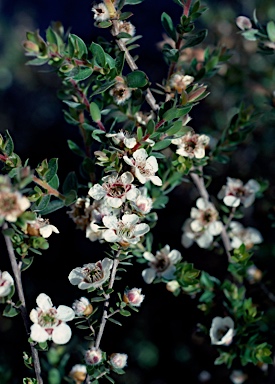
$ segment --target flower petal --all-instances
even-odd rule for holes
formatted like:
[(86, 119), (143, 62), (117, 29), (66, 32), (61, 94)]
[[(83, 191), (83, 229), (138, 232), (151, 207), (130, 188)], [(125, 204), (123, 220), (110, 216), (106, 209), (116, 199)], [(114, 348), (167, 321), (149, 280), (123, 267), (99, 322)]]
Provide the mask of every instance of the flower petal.
[(174, 264), (178, 262), (182, 259), (181, 253), (177, 250), (172, 250), (169, 254), (168, 256), (172, 262)]
[(106, 192), (103, 187), (99, 184), (95, 184), (93, 187), (92, 186), (88, 192), (88, 193), (92, 198), (96, 200), (100, 200), (102, 198), (106, 195)]
[(69, 280), (72, 285), (78, 285), (83, 278), (82, 268), (78, 267), (74, 269), (70, 272), (70, 273), (68, 277)]
[(60, 325), (53, 330), (52, 337), (53, 342), (57, 344), (63, 344), (67, 343), (70, 339), (72, 334), (71, 328), (66, 324), (65, 323), (61, 323)]
[(31, 339), (37, 342), (44, 342), (49, 339), (50, 339), (50, 337), (48, 333), (42, 327), (36, 323), (30, 327), (31, 332), (30, 335)]
[(144, 281), (148, 284), (152, 283), (156, 276), (156, 272), (155, 269), (151, 268), (148, 268), (144, 270), (143, 269), (142, 274)]
[(43, 310), (41, 311), (46, 311), (51, 308), (53, 307), (52, 301), (51, 300), (49, 296), (43, 293), (39, 294), (36, 300), (36, 302), (39, 308)]
[(69, 307), (64, 305), (60, 305), (57, 309), (57, 314), (56, 316), (58, 319), (66, 322), (74, 319), (75, 315), (75, 313), (72, 308)]

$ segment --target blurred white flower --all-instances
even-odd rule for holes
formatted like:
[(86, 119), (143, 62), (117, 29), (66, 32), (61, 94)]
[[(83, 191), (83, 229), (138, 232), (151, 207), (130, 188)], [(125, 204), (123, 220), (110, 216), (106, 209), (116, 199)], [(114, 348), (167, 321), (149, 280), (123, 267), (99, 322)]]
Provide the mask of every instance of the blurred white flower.
[(226, 346), (230, 345), (233, 339), (234, 333), (234, 321), (229, 317), (215, 317), (212, 321), (210, 332), (211, 343), (215, 345), (226, 345)]
[(207, 230), (211, 235), (216, 236), (222, 232), (223, 226), (222, 222), (218, 220), (218, 212), (213, 204), (202, 198), (198, 198), (196, 204), (198, 208), (191, 208), (191, 215), (190, 215), (193, 220), (190, 224), (192, 231), (196, 232), (200, 232), (203, 230)]
[(193, 245), (194, 241), (201, 248), (206, 249), (210, 247), (210, 246), (213, 242), (214, 238), (212, 234), (206, 229), (202, 229), (201, 231), (197, 232), (193, 231), (191, 227), (192, 219), (188, 218), (184, 223), (182, 228), (183, 232), (181, 240), (182, 245), (186, 248), (188, 248)]
[(252, 24), (249, 18), (244, 16), (238, 16), (236, 19), (236, 25), (242, 30), (248, 30), (252, 28)]
[(127, 364), (128, 355), (127, 354), (119, 353), (113, 353), (110, 357), (110, 362), (111, 366), (117, 369), (124, 369)]
[(170, 77), (169, 84), (172, 89), (176, 89), (177, 92), (181, 94), (187, 87), (189, 85), (194, 81), (194, 77), (193, 76), (185, 75), (179, 73), (175, 73)]
[(71, 329), (66, 323), (66, 322), (74, 319), (75, 315), (73, 309), (67, 306), (61, 305), (56, 309), (53, 305), (50, 297), (43, 293), (41, 293), (36, 300), (38, 307), (32, 310), (30, 314), (30, 320), (34, 323), (31, 327), (31, 333), (30, 335), (31, 339), (37, 342), (44, 342), (48, 340), (52, 340), (57, 344), (63, 344), (67, 343), (70, 339), (72, 334)]
[(242, 203), (246, 208), (253, 204), (255, 197), (256, 193), (260, 190), (260, 186), (258, 182), (251, 178), (245, 185), (240, 179), (236, 179), (227, 177), (227, 184), (224, 186), (222, 188), (218, 194), (218, 198), (223, 199), (224, 204), (231, 207), (238, 207)]
[(81, 364), (77, 364), (75, 365), (74, 365), (69, 373), (69, 376), (74, 380), (76, 384), (80, 384), (83, 383), (86, 377), (87, 373), (87, 369), (85, 365)]
[(113, 98), (115, 103), (119, 105), (121, 105), (125, 103), (131, 96), (132, 93), (130, 88), (127, 87), (124, 82), (118, 82), (113, 86), (115, 87), (111, 88), (109, 92), (110, 94)]
[(126, 131), (119, 131), (121, 132), (110, 134), (112, 133), (107, 133), (106, 136), (112, 138), (113, 142), (117, 145), (122, 143), (125, 147), (130, 149), (134, 148), (137, 143), (136, 138), (132, 137), (129, 137), (129, 133)]
[(251, 249), (255, 244), (259, 244), (262, 243), (263, 239), (261, 234), (257, 229), (250, 227), (244, 228), (242, 224), (238, 222), (234, 221), (232, 221), (229, 226), (229, 229), (228, 234), (231, 241), (231, 246), (236, 249), (240, 247), (242, 243), (246, 246), (246, 249)]
[(14, 281), (12, 276), (7, 271), (1, 272), (0, 270), (0, 298), (8, 296), (10, 293), (14, 284)]
[(151, 198), (147, 196), (147, 189), (146, 187), (142, 187), (140, 188), (139, 189), (139, 194), (135, 200), (131, 202), (134, 209), (138, 211), (140, 213), (144, 215), (148, 214), (151, 210), (152, 208), (153, 202)]
[(137, 179), (143, 184), (150, 180), (153, 184), (159, 186), (163, 185), (161, 179), (154, 174), (158, 171), (158, 164), (156, 158), (153, 156), (148, 157), (148, 155), (145, 149), (142, 148), (137, 150), (133, 154), (133, 158), (129, 158), (127, 155), (123, 157), (124, 161), (129, 165), (133, 167), (133, 171)]
[(171, 280), (175, 278), (175, 273), (176, 269), (175, 264), (179, 262), (182, 258), (181, 253), (177, 250), (170, 250), (170, 245), (165, 245), (161, 250), (157, 252), (155, 256), (149, 252), (145, 252), (143, 255), (144, 258), (149, 261), (149, 267), (141, 272), (145, 282), (149, 284), (153, 282), (156, 277), (162, 277), (168, 280)]
[(109, 279), (111, 269), (113, 264), (112, 260), (108, 258), (102, 259), (104, 260), (93, 263), (86, 264), (82, 267), (78, 267), (72, 270), (69, 275), (68, 278), (72, 285), (78, 285), (78, 288), (83, 290), (91, 288), (91, 287), (96, 288), (101, 287), (105, 281)]
[(18, 217), (25, 211), (29, 208), (31, 204), (27, 197), (23, 196), (21, 193), (17, 192), (13, 192), (7, 189), (8, 188), (3, 188), (0, 192), (0, 220), (1, 218), (9, 222), (16, 222)]
[(239, 370), (233, 370), (230, 376), (230, 380), (231, 380), (233, 384), (242, 384), (247, 380), (248, 376), (243, 371)]
[(171, 143), (176, 145), (179, 147), (177, 148), (176, 153), (184, 157), (201, 159), (201, 158), (205, 157), (205, 149), (208, 144), (209, 144), (210, 138), (204, 134), (200, 135), (199, 134), (195, 134), (190, 131), (191, 132), (188, 132), (184, 135), (178, 138), (173, 139), (172, 138)]

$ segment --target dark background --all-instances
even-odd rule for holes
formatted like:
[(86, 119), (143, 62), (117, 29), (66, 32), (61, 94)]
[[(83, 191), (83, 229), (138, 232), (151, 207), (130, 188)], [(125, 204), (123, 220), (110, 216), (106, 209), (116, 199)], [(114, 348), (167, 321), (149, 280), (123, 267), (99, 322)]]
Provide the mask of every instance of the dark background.
[[(62, 111), (64, 107), (56, 95), (59, 84), (59, 78), (47, 68), (27, 67), (22, 45), (26, 31), (39, 29), (42, 35), (51, 22), (60, 20), (65, 27), (88, 43), (93, 42), (101, 31), (94, 27), (91, 11), (92, 4), (88, 1), (1, 1), (0, 7), (0, 132), (10, 131), (15, 143), (15, 150), (24, 160), (28, 159), (33, 168), (45, 158), (59, 157), (59, 176), (62, 183), (67, 173), (74, 170), (78, 173), (79, 159), (67, 148), (67, 139), (78, 140), (78, 130), (64, 122)], [(175, 297), (167, 291), (164, 284), (145, 285), (141, 276), (144, 266), (136, 263), (117, 285), (122, 292), (125, 285), (141, 288), (146, 297), (138, 314), (123, 319), (123, 328), (111, 324), (107, 326), (102, 343), (102, 349), (108, 352), (126, 352), (129, 356), (127, 374), (118, 379), (118, 383), (137, 384), (171, 384), (177, 381), (192, 384), (203, 382), (201, 372), (208, 371), (212, 377), (206, 383), (231, 383), (228, 370), (222, 366), (214, 366), (213, 362), (217, 355), (215, 349), (210, 346), (209, 338), (198, 334), (196, 324), (201, 321), (209, 327), (212, 318), (205, 318), (197, 308), (197, 302), (186, 296)], [(259, 19), (275, 18), (275, 7), (272, 1), (244, 1), (204, 1), (210, 9), (203, 19), (201, 26), (209, 28), (208, 41), (214, 44), (222, 42), (232, 50), (233, 58), (225, 73), (206, 81), (212, 94), (192, 112), (192, 126), (197, 131), (218, 137), (221, 130), (242, 100), (257, 106), (265, 105), (274, 88), (274, 58), (258, 55), (255, 46), (244, 43), (237, 33), (235, 18), (241, 14), (251, 17), (255, 7)], [(273, 238), (274, 234), (268, 215), (274, 204), (274, 120), (271, 113), (267, 113), (251, 136), (232, 157), (229, 165), (216, 164), (206, 171), (213, 176), (214, 180), (210, 187), (210, 194), (215, 196), (228, 176), (243, 178), (246, 182), (250, 178), (265, 178), (271, 183), (263, 199), (255, 203), (255, 207), (248, 210), (243, 223), (260, 229), (265, 241), (260, 252), (256, 251), (254, 256), (258, 266), (264, 270), (267, 283), (273, 288), (272, 282), (275, 268)], [(32, 267), (23, 274), (23, 282), (29, 311), (36, 306), (35, 299), (40, 292), (48, 293), (56, 307), (60, 304), (71, 305), (82, 293), (69, 283), (67, 276), (73, 268), (103, 258), (103, 247), (97, 243), (91, 243), (80, 230), (76, 230), (66, 211), (51, 213), (50, 220), (61, 233), (50, 238), (50, 249), (41, 256), (36, 256)], [(192, 184), (185, 184), (175, 189), (166, 210), (158, 211), (159, 221), (154, 231), (154, 250), (168, 243), (171, 247), (181, 251), (184, 259), (222, 279), (226, 277), (226, 260), (223, 256), (200, 249), (195, 245), (186, 251), (181, 244), (181, 227), (198, 195)], [(170, 0), (148, 0), (130, 9), (134, 14), (131, 20), (143, 37), (140, 41), (138, 67), (147, 73), (153, 85), (167, 75), (167, 69), (156, 43), (162, 40), (163, 30), (160, 21), (161, 14), (165, 11), (177, 22), (179, 15), (179, 7)], [(20, 317), (10, 319), (0, 318), (1, 343), (0, 348), (0, 384), (21, 383), (23, 377), (32, 375), (23, 367), (22, 350), (28, 350), (25, 333)], [(70, 358), (64, 370), (67, 375), (73, 364), (79, 363), (86, 347), (83, 341), (84, 332), (74, 329), (75, 336), (64, 351), (60, 348), (60, 354), (69, 352)], [(250, 376), (246, 383), (273, 383), (271, 368), (266, 374), (259, 367), (245, 367)], [(0, 269), (11, 271), (3, 242), (1, 242)], [(272, 310), (274, 303), (266, 302), (266, 297), (260, 292), (255, 295)], [(41, 356), (45, 372), (50, 369), (43, 352)], [(223, 315), (217, 308), (217, 315)]]

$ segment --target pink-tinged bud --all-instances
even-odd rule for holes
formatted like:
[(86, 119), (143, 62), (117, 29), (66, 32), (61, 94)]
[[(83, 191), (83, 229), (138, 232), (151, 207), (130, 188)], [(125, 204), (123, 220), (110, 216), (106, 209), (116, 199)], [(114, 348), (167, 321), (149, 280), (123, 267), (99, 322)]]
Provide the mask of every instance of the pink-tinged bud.
[(93, 307), (87, 298), (83, 297), (82, 296), (79, 300), (75, 300), (72, 306), (73, 309), (77, 317), (78, 316), (89, 316), (93, 311)]
[(210, 94), (208, 93), (210, 92), (206, 92), (207, 86), (199, 86), (199, 87), (195, 89), (188, 94), (188, 102), (192, 102), (201, 100)]
[(242, 30), (248, 30), (252, 28), (252, 24), (249, 18), (248, 18), (244, 16), (240, 16), (236, 18), (236, 25)]
[(171, 280), (173, 281), (168, 282), (166, 285), (167, 290), (171, 292), (175, 292), (176, 290), (180, 288), (180, 287), (179, 283), (175, 280)]
[(143, 301), (145, 296), (141, 294), (141, 289), (135, 288), (134, 288), (130, 290), (126, 290), (124, 293), (123, 300), (124, 302), (133, 306), (140, 306)]
[(33, 42), (31, 41), (25, 41), (23, 44), (24, 47), (26, 51), (34, 53), (39, 53), (39, 46)]
[(99, 364), (102, 360), (102, 351), (99, 349), (94, 348), (96, 347), (92, 347), (92, 348), (86, 351), (85, 356), (85, 362), (89, 365), (95, 365)]
[(127, 364), (127, 358), (128, 358), (127, 354), (117, 353), (113, 353), (110, 357), (110, 362), (111, 366), (117, 369), (123, 369)]

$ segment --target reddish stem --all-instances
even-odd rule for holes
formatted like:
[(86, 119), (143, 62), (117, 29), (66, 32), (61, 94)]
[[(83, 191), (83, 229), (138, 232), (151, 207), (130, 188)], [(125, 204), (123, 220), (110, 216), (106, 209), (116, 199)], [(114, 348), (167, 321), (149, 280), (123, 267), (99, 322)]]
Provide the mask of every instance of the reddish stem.
[(8, 156), (2, 155), (0, 153), (0, 160), (3, 160), (5, 163), (8, 158)]
[(186, 0), (186, 1), (185, 5), (183, 2), (183, 6), (184, 10), (183, 14), (187, 17), (189, 16), (189, 13), (191, 5), (192, 0)]

